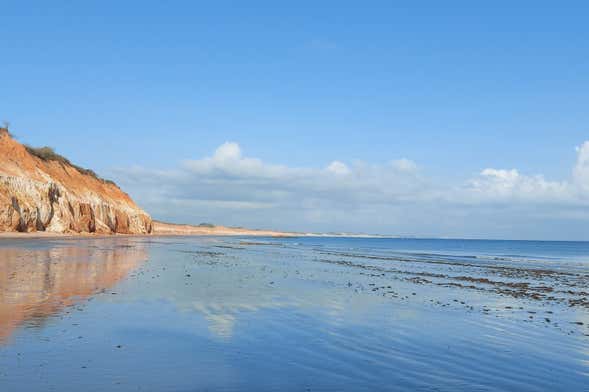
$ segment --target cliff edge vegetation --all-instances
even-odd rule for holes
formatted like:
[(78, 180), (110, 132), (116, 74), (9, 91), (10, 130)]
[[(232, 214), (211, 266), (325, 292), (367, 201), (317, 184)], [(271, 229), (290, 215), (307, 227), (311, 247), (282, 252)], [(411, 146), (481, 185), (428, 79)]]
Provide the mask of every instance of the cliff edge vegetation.
[(151, 217), (134, 203), (134, 201), (113, 182), (99, 177), (93, 171), (74, 165), (67, 159), (47, 147), (37, 148), (22, 145), (13, 138), (7, 128), (0, 128), (0, 232), (52, 232), (56, 233), (147, 234), (153, 231)]

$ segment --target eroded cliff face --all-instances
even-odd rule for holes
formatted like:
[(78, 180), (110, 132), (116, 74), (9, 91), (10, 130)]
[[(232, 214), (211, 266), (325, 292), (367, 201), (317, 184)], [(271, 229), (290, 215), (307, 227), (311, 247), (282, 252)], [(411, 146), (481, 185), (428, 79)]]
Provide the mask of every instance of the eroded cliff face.
[(0, 128), (0, 231), (18, 231), (23, 232), (46, 231), (65, 233), (71, 232), (80, 233), (103, 233), (145, 234), (152, 232), (152, 222), (150, 216), (137, 206), (130, 197), (114, 184), (97, 178), (61, 161), (42, 159), (29, 153), (25, 147), (13, 139), (6, 130)]

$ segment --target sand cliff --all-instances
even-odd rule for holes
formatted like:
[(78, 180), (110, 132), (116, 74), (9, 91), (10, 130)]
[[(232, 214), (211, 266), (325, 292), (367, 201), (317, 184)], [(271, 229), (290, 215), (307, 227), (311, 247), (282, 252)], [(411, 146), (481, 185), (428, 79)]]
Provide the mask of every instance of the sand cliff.
[(57, 233), (146, 234), (152, 232), (152, 221), (150, 216), (136, 205), (131, 198), (112, 182), (100, 179), (91, 172), (72, 165), (69, 161), (38, 156), (12, 138), (7, 130), (0, 128), (0, 232), (52, 232)]

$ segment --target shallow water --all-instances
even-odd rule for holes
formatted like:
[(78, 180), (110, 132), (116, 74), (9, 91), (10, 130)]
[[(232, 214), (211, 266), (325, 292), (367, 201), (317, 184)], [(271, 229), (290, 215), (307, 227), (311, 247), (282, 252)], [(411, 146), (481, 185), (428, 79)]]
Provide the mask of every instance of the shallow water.
[(203, 390), (294, 391), (373, 391), (377, 390), (470, 391), (589, 391), (589, 247), (588, 243), (544, 242), (313, 238), (272, 239), (195, 237), (159, 238), (155, 237), (64, 240), (5, 240), (0, 242), (0, 391), (199, 391)]

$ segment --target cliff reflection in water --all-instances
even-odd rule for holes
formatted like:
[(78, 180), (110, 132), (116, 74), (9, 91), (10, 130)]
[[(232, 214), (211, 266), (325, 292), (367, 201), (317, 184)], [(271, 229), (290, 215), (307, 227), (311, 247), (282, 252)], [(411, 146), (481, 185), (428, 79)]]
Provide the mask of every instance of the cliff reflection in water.
[(0, 248), (0, 344), (4, 342), (21, 326), (43, 324), (47, 318), (56, 315), (66, 307), (88, 298), (94, 294), (115, 285), (141, 263), (147, 259), (147, 253), (141, 244), (133, 244), (124, 238), (111, 241), (88, 241), (82, 247), (57, 245), (47, 249), (25, 249), (16, 247)]

